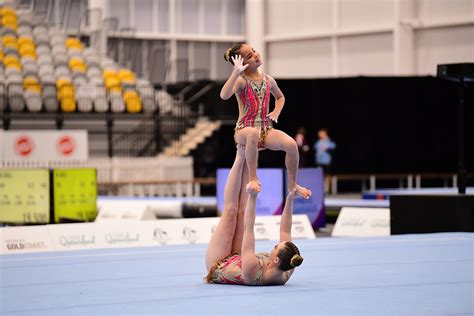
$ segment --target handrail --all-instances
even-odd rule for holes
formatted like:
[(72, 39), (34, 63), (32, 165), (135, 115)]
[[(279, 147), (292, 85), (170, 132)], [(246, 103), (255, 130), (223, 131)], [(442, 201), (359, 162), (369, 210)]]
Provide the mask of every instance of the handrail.
[[(362, 186), (364, 190), (366, 185), (365, 180), (369, 180), (369, 190), (376, 191), (376, 183), (377, 179), (397, 179), (401, 181), (406, 178), (407, 182), (407, 188), (421, 188), (421, 179), (424, 178), (434, 179), (438, 178), (442, 178), (446, 179), (451, 177), (452, 179), (453, 187), (457, 185), (457, 174), (453, 172), (411, 172), (409, 173), (375, 173), (353, 174), (333, 174), (329, 175), (331, 183), (331, 193), (333, 194), (337, 193), (338, 181), (343, 180), (362, 180)], [(467, 177), (471, 178), (472, 176), (474, 179), (474, 173), (468, 173)], [(416, 183), (413, 186), (413, 180)]]
[(103, 182), (98, 183), (98, 187), (106, 187), (108, 194), (113, 195), (121, 190), (126, 190), (121, 193), (123, 194), (124, 192), (128, 195), (134, 195), (140, 192), (139, 195), (143, 193), (141, 189), (145, 186), (153, 186), (156, 190), (156, 194), (160, 195), (164, 193), (162, 191), (160, 194), (159, 187), (164, 185), (173, 187), (171, 191), (165, 191), (164, 195), (171, 193), (177, 197), (186, 196), (193, 196), (197, 197), (201, 196), (201, 185), (216, 185), (216, 178), (195, 178), (193, 179), (160, 180), (135, 180), (125, 181)]
[(216, 178), (212, 177), (206, 178), (182, 179), (172, 180), (174, 179), (166, 180), (137, 180), (121, 181), (103, 182), (99, 182), (98, 185), (130, 185), (128, 184), (135, 185), (159, 185), (174, 184), (178, 183), (183, 184), (195, 184), (212, 185), (216, 184)]
[(213, 83), (209, 83), (197, 92), (191, 97), (183, 102), (185, 103), (183, 104), (191, 104), (196, 100), (200, 98), (200, 97), (204, 95), (213, 88), (214, 84)]

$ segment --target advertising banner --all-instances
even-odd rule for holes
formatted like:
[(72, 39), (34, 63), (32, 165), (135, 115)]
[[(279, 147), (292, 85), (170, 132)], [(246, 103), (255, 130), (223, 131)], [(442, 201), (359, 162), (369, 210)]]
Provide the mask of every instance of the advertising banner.
[(50, 222), (50, 194), (49, 173), (49, 169), (0, 169), (0, 222), (11, 224), (44, 224)]
[(380, 236), (390, 236), (390, 209), (386, 208), (367, 208), (347, 207), (343, 207), (340, 212), (332, 232), (332, 236), (339, 237), (357, 237)]
[(88, 136), (86, 130), (60, 130), (42, 131), (16, 130), (14, 131), (4, 131), (1, 144), (2, 148), (2, 154), (0, 158), (6, 161), (62, 161), (79, 160), (84, 161), (88, 159)]
[(52, 171), (53, 175), (53, 188), (54, 222), (89, 221), (93, 221), (97, 215), (97, 190), (96, 169), (90, 168), (80, 168), (74, 169), (69, 168), (65, 169), (55, 169)]
[(47, 225), (43, 225), (41, 226), (28, 226), (10, 227), (0, 228), (0, 254), (28, 253), (37, 252), (51, 251), (55, 250), (51, 241)]
[[(209, 242), (219, 222), (219, 217), (175, 219), (137, 221), (133, 220), (113, 220), (90, 223), (62, 224), (0, 228), (0, 254), (47, 251), (63, 251), (88, 249), (132, 247), (157, 246), (187, 244), (204, 244)], [(279, 240), (279, 234), (280, 216), (257, 216), (255, 223), (255, 240)], [(315, 235), (306, 215), (293, 215), (292, 235), (294, 239), (314, 239)]]

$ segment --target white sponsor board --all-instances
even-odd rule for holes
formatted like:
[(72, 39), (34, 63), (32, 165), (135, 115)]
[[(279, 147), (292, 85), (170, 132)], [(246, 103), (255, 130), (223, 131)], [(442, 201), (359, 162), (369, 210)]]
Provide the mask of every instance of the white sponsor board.
[(111, 221), (106, 223), (90, 223), (64, 224), (48, 225), (48, 227), (55, 250), (68, 250), (85, 249), (108, 248), (143, 246), (149, 245), (146, 241), (144, 235), (146, 231), (142, 225), (137, 225), (131, 221)]
[(343, 207), (340, 212), (332, 232), (332, 236), (339, 237), (354, 237), (377, 236), (390, 236), (390, 210), (387, 208), (365, 208)]
[[(187, 244), (197, 244), (208, 243), (219, 221), (218, 217), (206, 218), (174, 219), (140, 221), (132, 220), (111, 220), (92, 223), (60, 224), (29, 227), (0, 228), (2, 246), (0, 253), (3, 254), (19, 252), (50, 251), (57, 251), (104, 248), (133, 247)], [(256, 240), (279, 240), (279, 230), (280, 216), (260, 216), (256, 218), (255, 233)], [(315, 239), (314, 232), (306, 215), (294, 215), (292, 231), (295, 239)], [(15, 246), (5, 247), (6, 239), (10, 240), (10, 245), (15, 241), (29, 242), (29, 245), (45, 245), (41, 247), (23, 247)], [(42, 234), (37, 234), (40, 230)], [(36, 229), (36, 232), (30, 229)]]
[(83, 161), (88, 160), (88, 136), (86, 130), (67, 130), (55, 131), (57, 130), (43, 131), (16, 130), (14, 131), (4, 131), (1, 144), (2, 150), (2, 155), (0, 158), (6, 161)]
[(154, 220), (159, 217), (172, 218), (182, 218), (182, 206), (183, 202), (175, 199), (169, 200), (141, 199), (143, 200), (131, 199), (108, 199), (100, 198), (97, 200), (98, 214), (95, 220), (97, 222), (108, 220), (120, 220), (124, 219), (141, 221), (139, 220)]
[(45, 225), (41, 226), (32, 226), (10, 227), (0, 228), (0, 241), (1, 245), (0, 249), (0, 253), (4, 254), (25, 253), (36, 252), (51, 251), (55, 250), (52, 243), (48, 230), (48, 226)]

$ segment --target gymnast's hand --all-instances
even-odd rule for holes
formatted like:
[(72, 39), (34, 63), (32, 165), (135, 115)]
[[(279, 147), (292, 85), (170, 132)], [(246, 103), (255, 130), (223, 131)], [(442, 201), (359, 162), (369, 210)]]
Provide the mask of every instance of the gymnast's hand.
[(238, 56), (232, 56), (231, 58), (234, 64), (234, 71), (238, 73), (239, 74), (243, 72), (248, 66), (248, 64), (244, 65), (243, 63), (243, 59), (241, 55), (236, 55)]
[(278, 123), (278, 118), (280, 114), (280, 112), (276, 110), (273, 111), (267, 114), (267, 117), (276, 123)]

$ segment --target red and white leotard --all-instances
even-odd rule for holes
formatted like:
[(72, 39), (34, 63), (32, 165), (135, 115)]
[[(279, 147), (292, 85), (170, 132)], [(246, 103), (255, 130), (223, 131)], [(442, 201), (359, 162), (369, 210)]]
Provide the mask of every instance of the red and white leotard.
[(205, 280), (209, 283), (231, 284), (240, 285), (262, 285), (264, 268), (270, 259), (270, 255), (267, 253), (257, 253), (255, 254), (258, 260), (258, 268), (253, 281), (249, 282), (245, 282), (242, 275), (242, 256), (238, 253), (234, 253), (219, 261), (212, 266)]
[(236, 125), (236, 129), (240, 129), (246, 127), (251, 127), (260, 128), (265, 131), (273, 127), (271, 121), (267, 116), (269, 109), (270, 93), (271, 89), (270, 82), (264, 73), (261, 83), (257, 83), (243, 76), (242, 77), (246, 80), (245, 88), (240, 91), (235, 93), (239, 107), (239, 117)]

